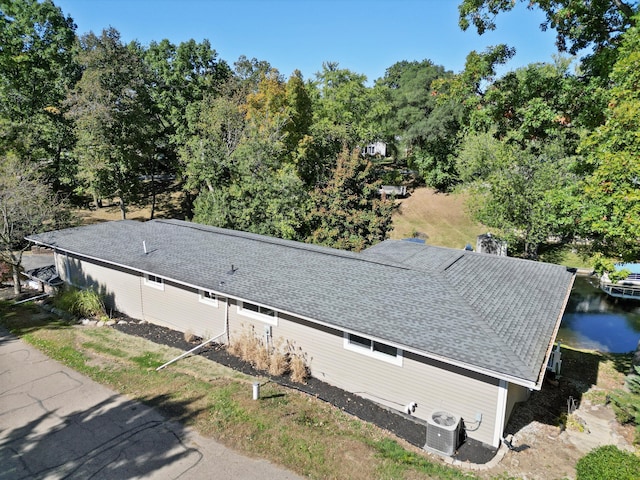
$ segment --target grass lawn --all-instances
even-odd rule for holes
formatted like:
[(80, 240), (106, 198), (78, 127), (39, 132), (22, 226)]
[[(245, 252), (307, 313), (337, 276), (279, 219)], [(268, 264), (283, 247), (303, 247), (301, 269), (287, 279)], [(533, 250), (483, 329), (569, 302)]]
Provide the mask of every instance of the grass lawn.
[[(306, 394), (242, 374), (198, 356), (188, 357), (158, 372), (154, 369), (183, 352), (108, 328), (92, 328), (69, 325), (55, 317), (29, 305), (12, 305), (8, 302), (0, 302), (0, 323), (50, 357), (116, 391), (154, 407), (170, 419), (182, 422), (236, 450), (251, 456), (265, 458), (309, 478), (390, 479), (412, 478), (447, 479), (478, 478), (463, 471), (446, 466), (439, 458), (431, 457), (383, 430), (355, 418), (328, 404)], [(260, 401), (252, 400), (252, 384), (256, 381), (262, 382)]]

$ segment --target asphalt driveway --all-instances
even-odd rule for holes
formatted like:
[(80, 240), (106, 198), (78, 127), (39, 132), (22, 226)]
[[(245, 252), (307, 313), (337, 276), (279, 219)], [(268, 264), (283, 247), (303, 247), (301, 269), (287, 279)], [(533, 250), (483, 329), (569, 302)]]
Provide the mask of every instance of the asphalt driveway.
[(0, 327), (0, 480), (77, 478), (122, 479), (140, 478), (159, 479), (254, 479), (296, 479), (300, 477), (266, 461), (247, 458), (177, 423), (168, 421), (152, 408), (128, 399), (47, 357)]

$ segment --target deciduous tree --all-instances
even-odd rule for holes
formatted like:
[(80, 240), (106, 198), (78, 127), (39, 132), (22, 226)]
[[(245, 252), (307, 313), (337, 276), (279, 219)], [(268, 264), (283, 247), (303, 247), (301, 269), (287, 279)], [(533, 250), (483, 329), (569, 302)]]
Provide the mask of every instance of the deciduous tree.
[[(584, 59), (588, 71), (597, 76), (606, 77), (615, 60), (616, 50), (621, 34), (636, 22), (633, 16), (638, 10), (638, 2), (634, 0), (593, 0), (589, 1), (579, 0), (525, 0), (529, 9), (539, 7), (544, 13), (547, 19), (539, 26), (543, 31), (551, 28), (557, 31), (556, 43), (560, 52), (575, 54), (586, 48), (593, 48), (593, 53)], [(495, 18), (499, 13), (512, 10), (518, 3), (514, 0), (463, 0), (459, 6), (460, 17), (459, 25), (465, 31), (472, 23), (480, 35), (496, 28)]]
[(83, 66), (82, 78), (68, 96), (69, 116), (74, 120), (77, 142), (74, 152), (78, 159), (81, 188), (92, 195), (98, 206), (103, 197), (119, 198), (122, 218), (126, 218), (127, 205), (134, 200), (139, 190), (144, 163), (154, 154), (155, 114), (149, 91), (148, 75), (139, 56), (140, 48), (135, 43), (127, 47), (121, 42), (119, 34), (114, 28), (103, 31), (100, 37), (90, 33), (82, 37), (80, 59)]
[(25, 162), (12, 153), (0, 155), (0, 261), (11, 266), (15, 294), (21, 293), (20, 272), (23, 252), (29, 246), (24, 237), (45, 230), (59, 228), (66, 225), (65, 211), (50, 187), (43, 180), (42, 175), (35, 163)]
[(588, 136), (581, 145), (581, 151), (586, 157), (586, 170), (591, 172), (583, 184), (584, 196), (583, 231), (595, 239), (598, 248), (608, 254), (613, 254), (628, 260), (637, 260), (640, 253), (640, 70), (640, 27), (634, 26), (625, 33), (618, 60), (615, 65), (611, 77), (613, 86), (604, 124)]
[(51, 0), (0, 0), (0, 139), (0, 154), (11, 152), (26, 162), (30, 160), (39, 161), (48, 178), (43, 179), (58, 188), (67, 175), (63, 162), (63, 152), (71, 143), (68, 124), (64, 121), (62, 104), (68, 87), (77, 80), (79, 71), (73, 59), (73, 48), (75, 40), (75, 26), (72, 19), (64, 14)]
[(391, 220), (394, 204), (390, 199), (381, 199), (378, 192), (382, 182), (376, 178), (371, 161), (363, 157), (358, 149), (350, 152), (345, 148), (337, 158), (337, 165), (327, 185), (312, 192), (313, 208), (309, 217), (309, 227), (311, 232), (308, 242), (342, 249), (359, 251), (386, 239), (392, 227)]

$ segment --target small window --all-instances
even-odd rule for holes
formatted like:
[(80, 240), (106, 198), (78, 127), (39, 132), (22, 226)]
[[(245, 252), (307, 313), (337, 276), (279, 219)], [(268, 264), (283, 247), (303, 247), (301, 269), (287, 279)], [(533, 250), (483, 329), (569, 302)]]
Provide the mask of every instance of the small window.
[(157, 276), (151, 275), (149, 274), (145, 274), (144, 279), (144, 284), (147, 286), (161, 290), (164, 290), (164, 283), (163, 279)]
[(370, 349), (371, 347), (372, 341), (363, 337), (358, 336), (356, 335), (350, 334), (349, 337), (349, 343), (352, 345), (358, 346), (364, 348)]
[(345, 333), (344, 336), (344, 348), (348, 350), (370, 356), (397, 365), (402, 365), (402, 350), (395, 347), (353, 334)]
[(277, 325), (277, 320), (278, 316), (276, 311), (267, 307), (262, 306), (246, 302), (240, 302), (238, 305), (238, 313), (242, 315), (257, 319), (273, 325)]
[(202, 304), (203, 303), (217, 307), (218, 306), (218, 302), (217, 295), (214, 293), (210, 291), (204, 290), (200, 290), (199, 293), (199, 300)]

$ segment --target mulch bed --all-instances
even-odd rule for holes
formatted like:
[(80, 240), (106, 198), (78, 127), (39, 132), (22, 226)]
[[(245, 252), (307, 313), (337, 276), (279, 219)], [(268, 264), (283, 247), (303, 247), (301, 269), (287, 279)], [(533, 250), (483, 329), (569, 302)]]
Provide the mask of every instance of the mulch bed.
[[(286, 387), (298, 390), (327, 402), (356, 417), (376, 425), (420, 448), (424, 447), (426, 439), (426, 422), (401, 413), (393, 412), (373, 402), (340, 389), (312, 377), (307, 379), (305, 384), (294, 383), (288, 377), (270, 376), (264, 372), (254, 369), (252, 365), (229, 353), (224, 345), (213, 343), (202, 348), (195, 353), (210, 360), (251, 376), (269, 377), (271, 381)], [(186, 341), (183, 333), (149, 323), (129, 320), (126, 324), (118, 324), (113, 327), (124, 333), (141, 337), (156, 343), (187, 351), (198, 345)], [(459, 461), (483, 464), (492, 459), (496, 453), (496, 449), (471, 439), (466, 439), (453, 457)]]

